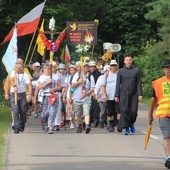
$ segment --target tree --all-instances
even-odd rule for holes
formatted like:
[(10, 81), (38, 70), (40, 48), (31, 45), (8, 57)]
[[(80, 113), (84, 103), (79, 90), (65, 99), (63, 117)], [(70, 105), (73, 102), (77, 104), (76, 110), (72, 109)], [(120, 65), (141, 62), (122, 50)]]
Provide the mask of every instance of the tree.
[(144, 50), (144, 54), (135, 59), (135, 64), (136, 64), (140, 67), (142, 74), (142, 81), (144, 85), (144, 95), (148, 97), (151, 97), (152, 92), (151, 87), (151, 82), (159, 77), (163, 75), (162, 70), (162, 64), (164, 60), (169, 58), (170, 54), (170, 20), (169, 22), (170, 14), (170, 2), (169, 0), (165, 0), (163, 1), (159, 0), (147, 5), (150, 7), (150, 11), (146, 14), (146, 19), (150, 20), (153, 22), (157, 23), (158, 28), (158, 32), (157, 34), (158, 38), (154, 40), (152, 38)]

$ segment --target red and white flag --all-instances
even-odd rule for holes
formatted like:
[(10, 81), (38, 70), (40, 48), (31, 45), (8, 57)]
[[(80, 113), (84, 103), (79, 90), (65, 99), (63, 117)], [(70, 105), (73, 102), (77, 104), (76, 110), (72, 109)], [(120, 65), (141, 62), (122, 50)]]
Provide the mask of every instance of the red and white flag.
[[(46, 0), (45, 1), (37, 6), (28, 13), (21, 18), (16, 24), (18, 37), (20, 36), (24, 36), (25, 35), (30, 34), (36, 31), (37, 27), (39, 23), (40, 18), (45, 4)], [(6, 42), (10, 41), (11, 38), (13, 33), (14, 28), (12, 28), (1, 44), (5, 43)]]
[(70, 53), (67, 45), (66, 44), (65, 55), (65, 63), (70, 61), (71, 59)]

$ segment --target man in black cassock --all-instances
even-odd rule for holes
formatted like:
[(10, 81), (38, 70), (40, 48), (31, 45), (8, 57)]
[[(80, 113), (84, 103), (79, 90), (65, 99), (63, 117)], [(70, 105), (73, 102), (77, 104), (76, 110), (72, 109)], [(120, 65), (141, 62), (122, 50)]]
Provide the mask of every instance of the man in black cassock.
[(133, 60), (131, 56), (126, 56), (124, 59), (125, 67), (120, 69), (118, 72), (117, 79), (115, 97), (115, 101), (119, 103), (121, 116), (118, 125), (118, 131), (120, 131), (123, 129), (125, 129), (125, 133), (123, 134), (127, 135), (130, 134), (130, 130), (133, 134), (136, 131), (134, 125), (135, 122), (137, 117), (138, 105), (138, 101), (142, 99), (142, 89), (141, 76), (138, 68), (133, 66), (132, 67)]

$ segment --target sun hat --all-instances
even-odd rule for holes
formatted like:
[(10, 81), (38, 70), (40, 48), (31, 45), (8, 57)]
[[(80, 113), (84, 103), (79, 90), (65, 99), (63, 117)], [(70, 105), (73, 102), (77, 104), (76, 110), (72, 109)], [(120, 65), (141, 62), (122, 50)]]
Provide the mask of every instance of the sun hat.
[(118, 65), (116, 61), (117, 60), (111, 60), (110, 65)]
[(83, 62), (83, 66), (89, 66), (89, 63), (85, 62), (84, 64)]
[(70, 65), (69, 68), (75, 68), (75, 65)]
[(94, 61), (90, 61), (89, 64), (89, 66), (96, 66), (96, 62)]
[(65, 64), (61, 63), (60, 62), (58, 69), (66, 69), (66, 68)]

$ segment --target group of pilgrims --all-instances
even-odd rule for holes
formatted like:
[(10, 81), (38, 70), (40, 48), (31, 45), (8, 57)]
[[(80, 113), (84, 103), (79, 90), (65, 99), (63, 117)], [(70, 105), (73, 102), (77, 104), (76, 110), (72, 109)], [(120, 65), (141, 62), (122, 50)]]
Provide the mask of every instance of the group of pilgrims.
[(86, 134), (90, 133), (91, 129), (98, 126), (102, 129), (106, 128), (108, 132), (114, 132), (116, 128), (120, 134), (124, 129), (124, 135), (128, 135), (136, 131), (134, 124), (137, 117), (138, 101), (142, 99), (142, 89), (140, 73), (138, 69), (132, 65), (133, 61), (132, 56), (125, 56), (124, 61), (125, 67), (119, 69), (119, 65), (115, 59), (111, 60), (105, 64), (101, 57), (94, 61), (84, 62), (78, 61), (73, 64), (69, 63), (64, 64), (60, 63), (56, 60), (52, 62), (47, 61), (41, 64), (38, 62), (30, 62), (29, 66), (25, 68), (22, 58), (17, 59), (14, 69), (11, 74), (6, 77), (4, 84), (5, 99), (9, 101), (9, 106), (11, 111), (12, 121), (12, 128), (14, 131), (14, 135), (24, 131), (27, 119), (32, 115), (35, 118), (41, 118), (42, 130), (52, 135), (54, 131), (58, 131), (67, 124), (70, 129), (75, 129), (75, 133), (82, 133), (84, 130)]

